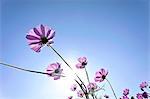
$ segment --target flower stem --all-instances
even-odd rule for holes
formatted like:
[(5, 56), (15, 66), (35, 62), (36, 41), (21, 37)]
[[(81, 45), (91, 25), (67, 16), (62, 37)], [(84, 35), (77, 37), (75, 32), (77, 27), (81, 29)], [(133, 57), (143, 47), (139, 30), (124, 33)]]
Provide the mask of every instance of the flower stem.
[[(89, 84), (90, 82), (88, 74), (86, 67), (85, 66), (85, 71), (88, 82)], [(91, 94), (93, 99), (96, 99), (94, 97), (94, 93)]]
[(89, 84), (90, 82), (87, 70), (86, 71), (86, 66), (85, 69), (86, 74), (87, 78)]
[(92, 98), (94, 99), (94, 95), (92, 93)]
[(81, 84), (75, 79), (74, 79), (81, 89), (83, 91), (86, 98), (87, 99), (89, 99), (89, 97), (87, 93), (88, 92), (85, 92)]
[(107, 78), (106, 80), (110, 86), (113, 93), (116, 99), (117, 99), (117, 97), (113, 88), (111, 84)]
[(48, 47), (49, 47), (59, 56), (70, 69), (73, 70), (71, 67), (61, 55), (51, 46), (49, 44)]
[(26, 69), (18, 67), (17, 66), (4, 63), (0, 62), (1, 65), (3, 65), (13, 68), (24, 71), (35, 73), (43, 74), (50, 75), (48, 73), (37, 71)]
[[(69, 68), (73, 71), (73, 69), (71, 67), (63, 57), (51, 46), (50, 45), (46, 45), (49, 47), (60, 57)], [(86, 86), (85, 85), (79, 76), (75, 73), (75, 74), (77, 77), (81, 82), (84, 86), (86, 90)], [(87, 90), (86, 91), (87, 93)]]

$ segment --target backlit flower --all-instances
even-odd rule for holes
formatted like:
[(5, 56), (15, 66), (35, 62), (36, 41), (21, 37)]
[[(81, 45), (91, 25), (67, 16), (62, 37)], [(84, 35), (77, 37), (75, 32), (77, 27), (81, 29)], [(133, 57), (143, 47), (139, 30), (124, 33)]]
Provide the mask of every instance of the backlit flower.
[(147, 87), (148, 85), (148, 83), (146, 82), (142, 82), (140, 85), (141, 90), (142, 89)]
[(55, 31), (52, 29), (48, 27), (41, 24), (42, 25), (38, 26), (37, 27), (32, 29), (28, 32), (26, 36), (28, 44), (29, 44), (30, 48), (36, 52), (40, 52), (42, 47), (46, 44), (51, 44), (54, 42), (52, 40), (55, 35)]
[(47, 68), (47, 72), (49, 76), (54, 77), (54, 80), (60, 79), (63, 69), (61, 69), (61, 67), (60, 63), (54, 63), (50, 64)]
[(123, 98), (121, 99), (129, 99), (129, 97), (127, 96), (123, 96)]
[(85, 65), (87, 65), (87, 58), (85, 57), (82, 57), (78, 58), (79, 63), (77, 64), (76, 65), (77, 68), (80, 69), (85, 68)]
[(88, 90), (92, 92), (93, 92), (99, 87), (95, 84), (97, 83), (89, 83), (87, 86)]
[(73, 97), (74, 96), (69, 96), (68, 99), (72, 99)]
[(147, 92), (143, 92), (142, 96), (146, 99), (150, 96), (148, 94)]
[(136, 97), (138, 98), (136, 99), (144, 99), (141, 93), (138, 93)]
[(84, 92), (80, 90), (77, 92), (77, 96), (81, 98), (84, 96)]
[(75, 91), (77, 89), (77, 85), (75, 84), (73, 84), (70, 89), (72, 90), (70, 91)]
[(123, 95), (127, 96), (129, 93), (129, 89), (125, 89), (124, 91), (123, 89)]
[(95, 77), (95, 82), (100, 82), (104, 81), (108, 73), (108, 71), (102, 68), (101, 70), (100, 68), (100, 70), (96, 72)]

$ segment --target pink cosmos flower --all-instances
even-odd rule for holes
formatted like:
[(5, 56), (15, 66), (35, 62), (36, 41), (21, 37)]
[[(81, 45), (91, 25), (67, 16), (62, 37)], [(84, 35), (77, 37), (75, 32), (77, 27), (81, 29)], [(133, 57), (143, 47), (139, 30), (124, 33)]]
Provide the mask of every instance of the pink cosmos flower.
[(77, 85), (75, 84), (73, 84), (70, 89), (72, 90), (70, 91), (75, 91), (77, 89)]
[(83, 91), (79, 90), (77, 93), (77, 96), (81, 98), (85, 95), (84, 94)]
[(123, 96), (123, 98), (121, 99), (129, 99), (129, 97), (127, 96)]
[(42, 47), (46, 44), (51, 44), (54, 42), (52, 40), (55, 35), (55, 31), (52, 29), (48, 27), (41, 24), (42, 25), (38, 26), (37, 27), (32, 29), (28, 32), (26, 36), (28, 44), (29, 44), (30, 48), (36, 52), (40, 52)]
[(60, 79), (63, 69), (61, 69), (61, 67), (60, 63), (56, 62), (58, 63), (53, 63), (49, 65), (48, 64), (47, 70), (47, 74), (48, 72), (49, 76), (54, 77), (54, 80), (56, 80)]
[(136, 97), (138, 98), (136, 99), (144, 99), (141, 93), (138, 93)]
[(102, 68), (101, 70), (100, 68), (100, 70), (96, 72), (95, 77), (95, 82), (100, 82), (104, 81), (108, 73), (108, 71)]
[(95, 84), (97, 83), (89, 83), (87, 86), (88, 90), (92, 92), (93, 92), (99, 87)]
[(147, 87), (148, 85), (148, 83), (146, 82), (142, 82), (140, 85), (141, 90), (142, 89)]
[(87, 58), (85, 57), (82, 57), (78, 58), (79, 63), (77, 64), (76, 65), (77, 68), (80, 69), (85, 68), (85, 65), (87, 65)]
[(123, 91), (123, 95), (127, 96), (129, 93), (129, 89), (124, 89)]
[(69, 96), (68, 99), (72, 99), (73, 97), (74, 96)]
[(143, 92), (142, 96), (146, 99), (148, 99), (149, 96), (147, 92)]

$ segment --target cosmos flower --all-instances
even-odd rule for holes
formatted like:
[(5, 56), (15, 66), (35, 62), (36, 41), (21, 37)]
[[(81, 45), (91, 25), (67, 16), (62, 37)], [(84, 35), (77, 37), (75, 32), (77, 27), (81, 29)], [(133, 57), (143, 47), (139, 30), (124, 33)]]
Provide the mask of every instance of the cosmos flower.
[(87, 86), (88, 90), (92, 92), (93, 92), (99, 87), (95, 84), (97, 83), (89, 83)]
[(129, 97), (127, 96), (123, 96), (122, 99), (129, 99)]
[(102, 68), (101, 70), (100, 68), (100, 70), (96, 72), (95, 77), (95, 82), (100, 82), (104, 81), (108, 73), (108, 71)]
[(138, 93), (136, 97), (138, 98), (136, 99), (144, 99), (141, 93)]
[(81, 98), (84, 96), (84, 92), (80, 90), (77, 92), (77, 96)]
[(73, 84), (70, 89), (72, 90), (70, 91), (75, 91), (77, 89), (77, 85), (75, 84)]
[(80, 57), (79, 59), (78, 57), (78, 62), (80, 63), (76, 64), (76, 68), (80, 69), (85, 68), (85, 65), (87, 65), (87, 58), (85, 57)]
[(61, 67), (60, 63), (56, 62), (58, 63), (53, 63), (49, 65), (48, 64), (47, 71), (48, 75), (55, 78), (53, 79), (56, 80), (60, 79), (63, 69), (61, 69)]
[(74, 96), (69, 96), (68, 99), (72, 99), (73, 97)]
[(147, 87), (148, 85), (148, 83), (146, 82), (142, 82), (139, 87), (142, 89)]
[(31, 29), (27, 34), (26, 36), (28, 44), (29, 44), (30, 48), (36, 52), (40, 52), (42, 47), (46, 44), (52, 44), (53, 42), (53, 40), (52, 40), (55, 35), (55, 31), (52, 29), (48, 27), (41, 24), (41, 25), (36, 27), (36, 28)]
[(149, 96), (147, 92), (143, 92), (142, 96), (146, 99), (148, 99)]
[(129, 93), (129, 89), (124, 89), (123, 91), (123, 95), (127, 96)]

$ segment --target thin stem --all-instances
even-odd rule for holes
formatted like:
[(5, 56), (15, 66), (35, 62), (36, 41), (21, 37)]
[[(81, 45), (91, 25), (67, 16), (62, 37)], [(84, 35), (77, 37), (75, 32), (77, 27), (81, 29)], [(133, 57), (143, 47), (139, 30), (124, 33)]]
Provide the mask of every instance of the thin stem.
[[(13, 68), (24, 71), (29, 72), (41, 74), (49, 75), (51, 74), (43, 72), (31, 70), (18, 67), (17, 66), (4, 63), (0, 63), (2, 65), (3, 65)], [(66, 76), (62, 75), (54, 74), (57, 76), (65, 77)]]
[(74, 79), (76, 82), (80, 87), (82, 91), (83, 91), (86, 98), (87, 99), (89, 99), (89, 97), (87, 93), (86, 91), (85, 93), (85, 91), (80, 83), (75, 79)]
[(86, 66), (85, 69), (86, 74), (87, 78), (89, 84), (90, 82), (87, 70), (86, 71)]
[(92, 94), (91, 94), (93, 99), (94, 99), (94, 95)]
[[(46, 45), (49, 47), (60, 57), (69, 68), (73, 71), (73, 69), (71, 67), (63, 57), (51, 46), (50, 45)], [(84, 86), (86, 90), (86, 86), (85, 85), (79, 76), (75, 73), (75, 74), (77, 77), (81, 82)], [(87, 90), (86, 91), (87, 93)]]
[[(88, 74), (86, 67), (85, 66), (85, 71), (88, 82), (89, 84), (90, 82)], [(94, 96), (96, 95), (93, 93), (91, 94), (93, 99), (95, 99)]]
[(97, 96), (95, 94), (95, 99), (97, 99)]
[(43, 74), (50, 75), (48, 73), (37, 71), (26, 69), (18, 67), (17, 66), (4, 63), (1, 62), (0, 64), (3, 65), (13, 68), (24, 71), (35, 73)]
[(106, 80), (110, 86), (113, 93), (116, 99), (117, 99), (117, 97), (113, 88), (111, 84), (107, 78)]
[(48, 47), (49, 47), (59, 56), (70, 69), (73, 70), (71, 67), (61, 55), (51, 46), (49, 44)]
[(81, 84), (75, 79), (74, 79), (81, 89), (84, 93), (85, 95), (86, 93), (83, 88)]

